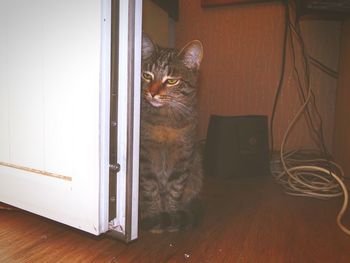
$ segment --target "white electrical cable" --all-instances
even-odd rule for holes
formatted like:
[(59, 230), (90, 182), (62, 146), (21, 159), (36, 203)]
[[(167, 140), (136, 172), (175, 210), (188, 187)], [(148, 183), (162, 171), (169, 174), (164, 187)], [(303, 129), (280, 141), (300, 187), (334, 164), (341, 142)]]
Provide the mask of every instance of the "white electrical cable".
[[(310, 152), (302, 151), (291, 151), (285, 152), (285, 145), (288, 137), (293, 127), (307, 107), (311, 100), (312, 94), (312, 90), (307, 80), (306, 87), (306, 96), (302, 105), (293, 118), (284, 135), (280, 148), (279, 159), (275, 157), (271, 162), (272, 173), (278, 183), (284, 187), (287, 194), (298, 196), (303, 196), (323, 199), (327, 199), (343, 195), (343, 203), (336, 220), (339, 227), (345, 234), (350, 235), (350, 230), (342, 224), (342, 219), (347, 208), (348, 204), (348, 191), (346, 186), (343, 181), (344, 177), (344, 173), (341, 167), (336, 163), (324, 158), (320, 158), (306, 159), (305, 156), (310, 155)], [(290, 20), (288, 20), (292, 32), (297, 35), (299, 41), (302, 49), (304, 48), (303, 41), (299, 32), (290, 24)], [(305, 57), (305, 68), (308, 66), (307, 56)], [(298, 158), (296, 157), (301, 152), (305, 155)], [(294, 3), (287, 3), (288, 12), (290, 12), (289, 5)], [(290, 81), (291, 73), (288, 79), (288, 87)], [(305, 73), (307, 78), (308, 71), (306, 68)], [(293, 42), (293, 35), (290, 36)], [(293, 43), (292, 48), (294, 54)]]
[[(280, 149), (280, 160), (273, 160), (272, 163), (274, 166), (272, 170), (273, 174), (277, 181), (284, 186), (287, 194), (298, 196), (304, 196), (325, 199), (343, 195), (343, 204), (337, 216), (337, 223), (341, 230), (348, 235), (350, 235), (350, 230), (342, 224), (342, 218), (348, 206), (348, 191), (343, 181), (344, 175), (343, 171), (339, 165), (334, 162), (323, 159), (318, 159), (304, 160), (291, 158), (298, 152), (296, 151), (284, 152), (286, 142), (291, 130), (309, 103), (311, 96), (311, 87), (308, 91), (307, 97), (302, 105), (294, 117), (291, 123), (288, 127), (283, 138)], [(322, 163), (328, 168), (326, 169), (319, 165), (304, 165), (309, 163)], [(337, 175), (333, 170), (337, 170), (339, 174)], [(331, 168), (326, 166), (332, 165), (332, 171)], [(281, 166), (278, 172), (278, 165)]]
[[(340, 176), (336, 175), (334, 172), (319, 166), (311, 165), (313, 166), (303, 165), (288, 168), (284, 167), (285, 170), (275, 175), (276, 180), (280, 183), (286, 188), (286, 192), (291, 195), (304, 196), (320, 198), (329, 198), (338, 196), (343, 195), (343, 203), (341, 208), (337, 216), (337, 223), (341, 230), (348, 235), (350, 235), (350, 230), (342, 224), (342, 219), (346, 211), (348, 204), (348, 192), (346, 187)], [(325, 184), (318, 184), (320, 185), (311, 184), (305, 180), (304, 176), (306, 173), (308, 177), (313, 177), (325, 181)], [(337, 182), (336, 186), (326, 176), (330, 175)], [(319, 172), (325, 175), (323, 177), (316, 173), (314, 172)], [(305, 187), (301, 187), (297, 186), (296, 182), (304, 186)], [(320, 193), (319, 190), (321, 190), (325, 193)], [(285, 158), (281, 156), (282, 160)], [(340, 191), (338, 186), (340, 186)]]

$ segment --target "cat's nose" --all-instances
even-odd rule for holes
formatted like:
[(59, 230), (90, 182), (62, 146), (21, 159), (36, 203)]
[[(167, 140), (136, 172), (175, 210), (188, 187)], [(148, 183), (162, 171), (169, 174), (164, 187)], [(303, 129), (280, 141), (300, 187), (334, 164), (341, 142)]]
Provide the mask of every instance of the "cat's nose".
[(152, 97), (155, 97), (158, 93), (159, 95), (160, 88), (161, 90), (161, 85), (162, 85), (160, 81), (158, 82), (152, 83), (149, 88), (149, 91)]
[(152, 90), (150, 90), (150, 93), (152, 97), (154, 97), (159, 93)]

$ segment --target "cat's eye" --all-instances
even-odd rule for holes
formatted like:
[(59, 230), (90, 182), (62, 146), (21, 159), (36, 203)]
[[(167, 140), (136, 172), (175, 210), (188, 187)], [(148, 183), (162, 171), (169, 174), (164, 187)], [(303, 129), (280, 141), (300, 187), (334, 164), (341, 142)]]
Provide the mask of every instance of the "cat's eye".
[(167, 79), (166, 82), (167, 85), (176, 85), (179, 81), (179, 79)]
[(151, 73), (147, 72), (143, 72), (142, 74), (142, 78), (147, 81), (148, 81), (148, 82), (153, 80), (153, 75)]

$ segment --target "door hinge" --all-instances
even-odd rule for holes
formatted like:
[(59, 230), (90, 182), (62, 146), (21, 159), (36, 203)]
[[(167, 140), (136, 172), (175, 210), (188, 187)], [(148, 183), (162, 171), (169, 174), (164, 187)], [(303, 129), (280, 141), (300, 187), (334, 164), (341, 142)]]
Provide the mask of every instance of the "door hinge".
[(116, 216), (116, 198), (117, 194), (116, 190), (117, 178), (117, 174), (120, 170), (120, 164), (118, 163), (114, 164), (110, 164), (109, 167), (110, 171), (109, 172), (109, 221), (113, 220)]

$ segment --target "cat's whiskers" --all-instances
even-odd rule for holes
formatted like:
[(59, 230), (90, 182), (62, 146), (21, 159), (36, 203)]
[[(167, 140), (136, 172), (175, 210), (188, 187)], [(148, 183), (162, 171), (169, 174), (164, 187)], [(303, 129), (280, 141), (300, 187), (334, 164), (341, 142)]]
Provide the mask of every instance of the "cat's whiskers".
[(170, 104), (171, 104), (171, 106), (184, 116), (190, 115), (193, 111), (192, 107), (190, 107), (182, 102), (183, 101), (177, 100), (172, 100)]
[(171, 100), (171, 97), (167, 95), (158, 95), (158, 98), (163, 101), (168, 102)]
[(174, 108), (170, 107), (169, 109), (171, 114), (173, 115), (171, 116), (176, 122), (179, 121), (179, 114), (176, 114), (174, 110)]

